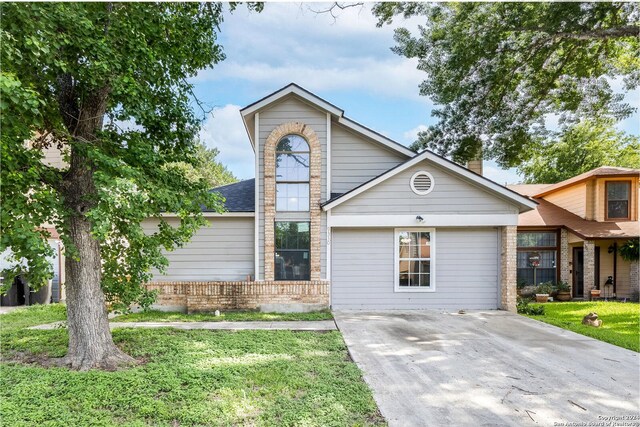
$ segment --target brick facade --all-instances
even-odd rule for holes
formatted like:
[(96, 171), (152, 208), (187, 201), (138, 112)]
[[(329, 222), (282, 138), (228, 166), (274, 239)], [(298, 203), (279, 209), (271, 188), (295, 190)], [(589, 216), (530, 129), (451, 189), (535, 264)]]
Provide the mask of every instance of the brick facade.
[(250, 282), (235, 281), (225, 282), (153, 282), (146, 285), (148, 290), (154, 290), (158, 292), (157, 304), (163, 306), (180, 307), (189, 312), (224, 310), (254, 310), (266, 305), (272, 306), (291, 307), (293, 311), (302, 311), (306, 305), (316, 309), (329, 307), (329, 281), (272, 281)]
[(517, 226), (505, 226), (501, 228), (501, 251), (500, 294), (500, 308), (507, 311), (516, 312), (517, 282)]
[(595, 265), (595, 242), (592, 240), (585, 240), (583, 244), (583, 249), (584, 253), (583, 258), (583, 271), (584, 293), (584, 297), (589, 300), (591, 297), (590, 291), (596, 288)]
[(274, 281), (275, 239), (276, 201), (275, 152), (277, 144), (284, 136), (293, 134), (302, 136), (308, 142), (310, 149), (310, 275), (311, 281), (318, 281), (321, 277), (321, 186), (322, 154), (320, 141), (311, 127), (299, 122), (289, 122), (276, 127), (267, 138), (264, 147), (264, 243), (264, 281)]
[(638, 260), (634, 260), (629, 263), (629, 267), (630, 289), (630, 296), (634, 297), (640, 290), (640, 264)]

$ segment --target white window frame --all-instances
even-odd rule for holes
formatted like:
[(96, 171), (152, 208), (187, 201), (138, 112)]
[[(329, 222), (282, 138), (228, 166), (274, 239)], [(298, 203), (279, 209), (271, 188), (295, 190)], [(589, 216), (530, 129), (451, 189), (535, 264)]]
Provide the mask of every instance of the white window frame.
[[(394, 292), (436, 292), (436, 237), (435, 228), (414, 228), (409, 227), (405, 228), (394, 228)], [(399, 264), (400, 260), (399, 247), (399, 234), (402, 232), (430, 232), (430, 269), (430, 287), (401, 287), (399, 284)]]

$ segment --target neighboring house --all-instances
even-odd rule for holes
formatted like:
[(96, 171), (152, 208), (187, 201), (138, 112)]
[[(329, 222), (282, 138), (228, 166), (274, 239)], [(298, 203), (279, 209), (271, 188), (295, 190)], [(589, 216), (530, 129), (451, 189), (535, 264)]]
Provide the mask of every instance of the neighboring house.
[[(64, 282), (64, 254), (62, 242), (58, 233), (52, 224), (43, 224), (42, 228), (46, 230), (50, 233), (50, 237), (47, 241), (53, 250), (53, 255), (49, 260), (53, 270), (53, 276), (51, 279), (51, 299), (54, 303), (65, 299)], [(56, 146), (51, 146), (43, 149), (43, 162), (48, 165), (62, 170), (68, 166), (64, 160), (61, 152)], [(11, 253), (9, 248), (0, 254), (0, 271), (14, 266), (16, 263), (9, 262), (8, 258)], [(0, 303), (8, 305), (16, 301), (9, 302), (8, 298), (2, 298)], [(25, 303), (24, 298), (20, 297), (17, 304), (21, 305)]]
[(640, 224), (638, 220), (640, 170), (616, 167), (601, 167), (553, 185), (546, 184), (514, 185), (508, 187), (540, 203), (535, 210), (523, 213), (519, 216), (518, 229), (518, 283), (523, 284), (534, 284), (538, 284), (545, 281), (565, 281), (571, 285), (573, 298), (589, 298), (591, 289), (601, 289), (601, 297), (614, 297), (621, 298), (637, 297), (639, 283), (638, 262), (630, 262), (622, 259), (618, 252), (618, 247), (630, 239), (640, 236)]
[[(215, 189), (226, 197), (226, 214), (204, 212), (211, 226), (201, 229), (186, 246), (167, 254), (170, 262), (166, 276), (156, 274), (148, 287), (159, 291), (159, 303), (192, 311), (237, 308), (272, 310), (303, 310), (329, 306), (340, 309), (515, 309), (516, 289), (516, 230), (518, 216), (537, 207), (534, 201), (428, 151), (419, 154), (345, 117), (343, 110), (292, 83), (240, 110), (255, 156), (255, 178)], [(157, 221), (150, 219), (144, 225), (150, 233)]]

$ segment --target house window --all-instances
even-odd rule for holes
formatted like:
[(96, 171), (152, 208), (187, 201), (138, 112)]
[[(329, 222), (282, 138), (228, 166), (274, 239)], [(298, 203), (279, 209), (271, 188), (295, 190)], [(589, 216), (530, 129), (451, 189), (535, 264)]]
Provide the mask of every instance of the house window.
[(310, 222), (299, 222), (275, 221), (275, 280), (310, 280)]
[(608, 181), (606, 185), (607, 219), (629, 219), (630, 181)]
[(434, 266), (435, 256), (435, 235), (433, 229), (396, 230), (395, 237), (395, 249), (396, 257), (395, 292), (431, 292), (435, 291), (435, 270)]
[(555, 231), (524, 231), (518, 232), (517, 239), (517, 283), (521, 286), (538, 285), (543, 282), (551, 282), (556, 283), (557, 277), (558, 233)]
[(309, 178), (310, 150), (307, 141), (299, 135), (287, 135), (280, 140), (276, 148), (276, 211), (309, 211), (309, 205), (310, 195)]

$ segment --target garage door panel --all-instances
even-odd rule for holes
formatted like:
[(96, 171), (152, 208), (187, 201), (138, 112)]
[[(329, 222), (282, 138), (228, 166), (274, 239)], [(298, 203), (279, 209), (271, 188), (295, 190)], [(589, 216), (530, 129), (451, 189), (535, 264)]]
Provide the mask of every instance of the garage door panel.
[(380, 229), (334, 229), (332, 233), (332, 306), (337, 309), (370, 309), (374, 308), (397, 309), (439, 308), (446, 309), (496, 309), (498, 302), (498, 259), (498, 232), (494, 229), (436, 229), (435, 264), (436, 292), (394, 292), (394, 229)]

